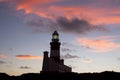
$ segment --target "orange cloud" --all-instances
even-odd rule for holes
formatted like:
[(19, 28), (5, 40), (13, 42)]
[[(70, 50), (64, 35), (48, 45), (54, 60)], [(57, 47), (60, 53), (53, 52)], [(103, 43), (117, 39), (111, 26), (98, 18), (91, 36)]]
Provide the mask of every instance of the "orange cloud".
[(15, 57), (18, 59), (42, 59), (43, 57), (42, 56), (38, 56), (26, 55), (16, 55)]
[[(47, 4), (53, 2), (57, 1), (55, 0), (22, 0), (20, 1), (22, 2), (18, 3), (17, 8), (17, 10), (24, 10), (27, 14), (30, 13), (36, 13), (34, 14), (38, 13), (39, 10), (39, 13), (43, 14), (44, 13), (40, 11), (45, 9), (46, 8), (43, 9), (39, 7), (40, 8), (37, 8), (38, 6)], [(40, 16), (42, 16), (41, 14)]]
[(100, 40), (100, 37), (97, 39), (83, 38), (77, 38), (76, 41), (81, 45), (85, 47), (87, 47), (91, 49), (91, 51), (96, 52), (108, 52), (113, 50), (116, 49), (120, 48), (120, 43), (113, 42), (113, 40), (108, 37), (109, 38), (105, 37), (107, 38), (103, 37), (102, 36)]
[(6, 58), (7, 56), (3, 54), (0, 54), (0, 58)]

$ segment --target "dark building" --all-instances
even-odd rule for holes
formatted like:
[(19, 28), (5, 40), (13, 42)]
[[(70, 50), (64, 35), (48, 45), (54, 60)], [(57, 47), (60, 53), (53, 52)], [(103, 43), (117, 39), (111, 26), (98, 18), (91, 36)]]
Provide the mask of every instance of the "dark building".
[(42, 72), (71, 72), (72, 71), (71, 67), (69, 67), (65, 65), (64, 64), (64, 60), (62, 59), (60, 59), (60, 47), (61, 43), (59, 41), (59, 35), (57, 31), (55, 31), (52, 35), (52, 42), (50, 42), (50, 47), (51, 45), (50, 50), (50, 56), (49, 58), (48, 53), (46, 50), (44, 53), (43, 64), (41, 73)]

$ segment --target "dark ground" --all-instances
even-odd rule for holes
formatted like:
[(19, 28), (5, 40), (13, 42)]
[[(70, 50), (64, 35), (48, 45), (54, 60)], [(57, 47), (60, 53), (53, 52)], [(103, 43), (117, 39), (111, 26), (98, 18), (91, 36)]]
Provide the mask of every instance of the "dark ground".
[(104, 71), (106, 72), (96, 73), (40, 73), (42, 74), (36, 73), (31, 73), (23, 74), (19, 76), (10, 76), (5, 73), (0, 73), (0, 80), (120, 80), (120, 72), (116, 72)]

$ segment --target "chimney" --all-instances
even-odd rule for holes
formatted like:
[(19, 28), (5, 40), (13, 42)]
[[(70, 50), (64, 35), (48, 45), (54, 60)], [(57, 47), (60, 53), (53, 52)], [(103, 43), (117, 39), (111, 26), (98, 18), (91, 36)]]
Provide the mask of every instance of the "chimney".
[(44, 51), (44, 58), (48, 58), (48, 54), (49, 52), (48, 51)]

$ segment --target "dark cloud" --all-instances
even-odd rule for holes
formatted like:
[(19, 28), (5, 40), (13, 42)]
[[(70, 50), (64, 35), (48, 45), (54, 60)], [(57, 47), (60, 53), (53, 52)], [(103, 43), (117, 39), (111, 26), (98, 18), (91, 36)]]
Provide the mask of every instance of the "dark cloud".
[(27, 17), (29, 18), (26, 19), (26, 24), (34, 30), (32, 31), (36, 33), (41, 32), (48, 32), (52, 31), (53, 27), (55, 23), (54, 23), (49, 19), (45, 18), (35, 15), (31, 15)]
[(66, 52), (72, 52), (72, 50), (68, 48), (61, 48), (61, 51)]
[(28, 19), (26, 23), (27, 23), (30, 27), (31, 25), (34, 30), (34, 32), (50, 32), (56, 30), (64, 32), (75, 33), (85, 34), (91, 31), (97, 30), (98, 31), (106, 31), (106, 29), (102, 26), (98, 26), (90, 24), (89, 22), (83, 19), (81, 19), (75, 18), (70, 20), (64, 17), (58, 17), (54, 20), (40, 17), (38, 17), (36, 19), (36, 15), (34, 19), (33, 17)]
[(81, 45), (81, 47), (89, 49), (93, 49), (91, 47), (86, 45), (86, 46)]
[(11, 51), (15, 50), (12, 48), (7, 49), (10, 51)]
[(99, 26), (95, 26), (91, 24), (87, 21), (83, 19), (79, 20), (81, 19), (75, 18), (71, 20), (66, 19), (68, 18), (63, 17), (59, 17), (57, 20), (57, 22), (62, 31), (67, 32), (79, 33), (84, 34), (94, 30), (103, 31), (105, 31), (105, 28)]
[(69, 47), (67, 46), (72, 47), (79, 47), (76, 45), (68, 42), (64, 42), (63, 41), (62, 46), (66, 46)]
[[(36, 18), (36, 15), (35, 18), (30, 17), (30, 21), (28, 17), (28, 21), (26, 22), (28, 25), (30, 25), (30, 26), (34, 26), (34, 27), (41, 27), (47, 25), (45, 24), (46, 23), (46, 19), (43, 18), (42, 17)], [(36, 18), (36, 19), (35, 18)]]
[(20, 69), (32, 69), (30, 67), (26, 66), (21, 66)]
[(64, 59), (70, 59), (75, 58), (79, 58), (79, 56), (71, 55), (72, 54), (67, 54), (61, 57)]
[(0, 64), (5, 64), (7, 62), (0, 60)]

